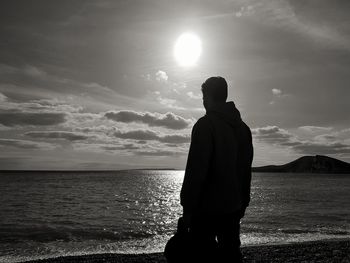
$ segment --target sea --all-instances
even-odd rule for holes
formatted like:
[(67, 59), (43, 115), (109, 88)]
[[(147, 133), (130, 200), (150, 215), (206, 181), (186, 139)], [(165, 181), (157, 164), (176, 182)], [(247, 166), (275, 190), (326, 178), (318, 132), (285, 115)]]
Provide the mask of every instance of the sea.
[[(179, 197), (184, 171), (170, 170), (128, 170), (122, 171), (76, 172), (0, 172), (0, 262), (19, 262), (28, 260), (62, 256), (102, 253), (147, 253), (163, 251), (166, 243), (176, 230), (177, 220), (182, 213)], [(252, 178), (251, 203), (241, 223), (241, 240), (243, 246), (290, 243), (330, 239), (350, 239), (350, 175), (322, 174), (254, 173)]]

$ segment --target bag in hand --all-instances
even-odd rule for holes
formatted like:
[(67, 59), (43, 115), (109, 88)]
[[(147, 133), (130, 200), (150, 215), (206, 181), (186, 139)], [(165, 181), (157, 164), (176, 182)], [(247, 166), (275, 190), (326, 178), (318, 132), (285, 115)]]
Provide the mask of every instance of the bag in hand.
[(188, 231), (188, 228), (186, 228), (184, 222), (183, 217), (180, 217), (178, 221), (177, 230), (175, 234), (170, 238), (165, 247), (164, 254), (166, 258), (168, 263), (190, 262), (189, 261), (190, 250), (191, 244), (191, 240), (190, 235)]

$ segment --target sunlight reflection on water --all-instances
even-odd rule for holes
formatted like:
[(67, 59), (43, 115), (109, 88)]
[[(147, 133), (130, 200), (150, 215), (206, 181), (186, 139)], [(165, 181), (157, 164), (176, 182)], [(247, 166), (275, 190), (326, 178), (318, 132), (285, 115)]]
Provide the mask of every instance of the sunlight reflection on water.
[[(142, 253), (163, 250), (165, 243), (175, 230), (178, 218), (182, 213), (179, 197), (184, 171), (131, 170), (129, 171), (109, 172), (13, 174), (0, 174), (0, 245), (1, 262), (6, 257), (12, 259), (25, 256), (41, 256), (66, 255), (88, 253), (119, 252), (125, 253), (132, 252)], [(242, 222), (242, 245), (295, 242), (331, 238), (350, 238), (350, 211), (345, 207), (350, 207), (350, 175), (261, 174), (254, 174), (252, 182), (252, 201)]]

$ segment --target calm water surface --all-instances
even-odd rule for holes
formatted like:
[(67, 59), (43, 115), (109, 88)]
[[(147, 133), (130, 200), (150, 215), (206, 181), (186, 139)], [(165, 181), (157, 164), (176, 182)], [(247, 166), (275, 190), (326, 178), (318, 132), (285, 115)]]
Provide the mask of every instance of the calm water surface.
[[(134, 253), (162, 251), (165, 243), (175, 230), (177, 219), (182, 213), (179, 198), (184, 171), (131, 170), (114, 172), (52, 172), (0, 173), (0, 262), (13, 262), (28, 259), (56, 256), (111, 252), (126, 253)], [(295, 242), (333, 238), (350, 238), (350, 175), (279, 174), (257, 173), (252, 176), (252, 200), (242, 224), (242, 245)]]

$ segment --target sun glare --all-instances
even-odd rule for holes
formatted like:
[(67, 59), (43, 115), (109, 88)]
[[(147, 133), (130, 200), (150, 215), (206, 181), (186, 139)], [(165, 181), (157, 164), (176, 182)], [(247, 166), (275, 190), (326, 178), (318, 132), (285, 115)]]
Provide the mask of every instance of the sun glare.
[(187, 67), (194, 66), (198, 60), (201, 54), (202, 50), (201, 39), (200, 41), (199, 37), (192, 33), (183, 33), (183, 34), (179, 36), (175, 44), (174, 49), (174, 55), (176, 60), (180, 66)]

